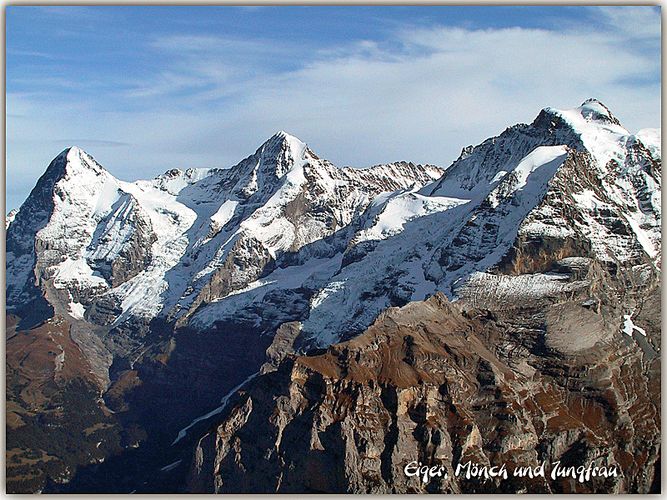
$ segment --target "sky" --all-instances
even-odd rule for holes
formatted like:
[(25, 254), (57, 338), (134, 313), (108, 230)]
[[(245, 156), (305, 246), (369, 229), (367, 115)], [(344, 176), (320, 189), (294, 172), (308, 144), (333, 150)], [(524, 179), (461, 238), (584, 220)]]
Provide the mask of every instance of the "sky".
[(518, 122), (530, 123), (543, 107), (573, 108), (592, 96), (606, 104), (629, 131), (660, 126), (660, 7), (356, 6), (335, 7), (91, 6), (48, 7), (8, 6), (6, 10), (6, 132), (7, 210), (21, 205), (52, 158), (68, 146), (78, 145), (121, 180), (149, 179), (171, 168), (230, 167), (252, 153), (276, 131), (285, 130), (308, 144), (318, 155), (338, 165), (361, 167), (402, 160), (448, 166), (466, 145), (478, 143)]

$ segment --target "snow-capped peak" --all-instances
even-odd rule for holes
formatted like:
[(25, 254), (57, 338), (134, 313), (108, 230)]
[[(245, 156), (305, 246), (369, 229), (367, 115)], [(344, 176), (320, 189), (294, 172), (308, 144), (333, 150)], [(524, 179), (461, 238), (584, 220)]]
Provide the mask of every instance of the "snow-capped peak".
[(76, 167), (87, 168), (91, 169), (97, 172), (107, 172), (92, 156), (82, 149), (76, 146), (72, 146), (66, 150), (67, 152), (66, 156), (69, 163)]
[(263, 151), (270, 153), (281, 150), (290, 152), (295, 159), (301, 159), (307, 147), (306, 143), (305, 143), (296, 137), (282, 130), (277, 132), (266, 141), (260, 148)]
[(307, 145), (295, 137), (283, 131), (279, 131), (262, 144), (255, 154), (259, 156), (258, 162), (255, 168), (258, 176), (262, 176), (266, 175), (281, 178), (296, 165), (302, 165), (306, 155)]
[(46, 174), (59, 178), (64, 177), (75, 178), (80, 174), (85, 172), (100, 175), (110, 175), (93, 157), (77, 146), (71, 146), (62, 151), (51, 163), (47, 169)]
[(595, 134), (618, 135), (630, 135), (627, 129), (622, 126), (619, 121), (612, 113), (606, 105), (599, 101), (591, 98), (585, 101), (581, 106), (571, 109), (566, 109), (562, 110), (548, 107), (542, 111), (551, 117), (559, 117), (564, 120), (565, 124), (576, 133), (580, 135), (584, 132), (588, 131)]
[[(237, 315), (243, 307), (251, 318), (265, 295), (276, 302), (292, 300), (290, 290), (304, 289), (317, 295), (299, 298), (298, 312), (280, 303), (275, 318), (308, 319), (303, 331), (310, 334), (327, 329), (332, 333), (365, 327), (380, 310), (397, 301), (419, 300), (437, 289), (453, 295), (455, 283), (500, 261), (519, 236), (576, 234), (598, 246), (590, 251), (601, 258), (613, 253), (631, 258), (659, 259), (659, 131), (646, 130), (631, 137), (601, 102), (590, 100), (570, 110), (544, 109), (532, 124), (518, 124), (474, 147), (467, 147), (449, 169), (403, 163), (376, 166), (368, 169), (339, 168), (318, 156), (302, 141), (282, 130), (274, 134), (250, 155), (229, 169), (172, 169), (149, 181), (119, 182), (79, 148), (69, 148), (55, 160), (66, 173), (43, 178), (10, 227), (8, 245), (14, 255), (7, 273), (14, 277), (8, 292), (9, 304), (24, 304), (35, 275), (52, 280), (56, 289), (71, 293), (96, 318), (117, 324), (134, 318), (151, 319), (160, 316), (201, 327)], [(588, 224), (565, 229), (561, 207), (574, 205)], [(613, 228), (600, 208), (603, 202), (622, 214)], [(560, 194), (553, 188), (556, 176), (566, 196), (560, 203), (546, 201)], [(615, 236), (614, 230), (622, 226), (626, 232)], [(641, 248), (631, 239), (636, 232)], [(590, 228), (597, 233), (586, 237)]]
[(589, 98), (578, 108), (576, 108), (586, 120), (617, 125), (621, 126), (618, 120), (611, 112), (608, 107), (598, 100), (594, 98)]
[(71, 146), (67, 148), (64, 152), (66, 152), (67, 159), (70, 160), (77, 158), (81, 153), (85, 153), (85, 151), (77, 146)]
[(275, 141), (281, 142), (286, 141), (292, 145), (297, 146), (306, 146), (300, 139), (293, 135), (283, 130), (279, 130), (269, 138), (266, 142), (270, 142)]

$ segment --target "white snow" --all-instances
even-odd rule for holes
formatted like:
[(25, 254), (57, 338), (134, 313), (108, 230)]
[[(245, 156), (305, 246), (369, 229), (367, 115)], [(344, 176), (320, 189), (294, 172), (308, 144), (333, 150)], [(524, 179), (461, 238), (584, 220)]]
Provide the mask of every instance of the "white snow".
[(512, 171), (515, 174), (517, 183), (514, 187), (516, 191), (524, 188), (527, 184), (529, 176), (538, 169), (549, 165), (550, 163), (555, 162), (560, 166), (564, 161), (568, 153), (567, 147), (562, 145), (560, 146), (541, 146), (536, 148), (523, 159), (519, 163)]
[(508, 172), (500, 169), (490, 182), (492, 184), (497, 182), (503, 179)]
[[(596, 219), (595, 211), (603, 208), (620, 213), (620, 217), (626, 220), (643, 250), (657, 263), (660, 259), (661, 223), (661, 188), (659, 179), (655, 179), (643, 169), (642, 162), (636, 163), (633, 158), (632, 146), (637, 139), (647, 147), (652, 157), (659, 160), (661, 156), (660, 149), (661, 129), (642, 129), (633, 137), (624, 127), (605, 121), (611, 118), (609, 111), (597, 101), (590, 101), (578, 108), (564, 111), (550, 110), (565, 119), (580, 136), (582, 141), (594, 158), (601, 189), (605, 196), (614, 206), (602, 202), (596, 194), (589, 190), (573, 195), (583, 209), (584, 221), (580, 228), (591, 239), (595, 253), (604, 258), (625, 260), (632, 257), (633, 248), (625, 237), (613, 233)], [(640, 198), (647, 201), (638, 202)]]
[(484, 272), (474, 272), (466, 282), (460, 285), (458, 295), (467, 299), (474, 306), (482, 306), (485, 302), (490, 301), (497, 305), (534, 301), (543, 297), (574, 291), (586, 286), (587, 282), (569, 282), (569, 274), (539, 273), (519, 275), (497, 275)]
[(86, 262), (84, 256), (85, 249), (91, 238), (98, 222), (112, 207), (104, 205), (116, 198), (117, 181), (88, 155), (76, 147), (69, 150), (63, 176), (56, 184), (53, 212), (49, 223), (37, 233), (37, 239), (48, 242), (54, 253), (66, 256), (65, 260), (49, 269), (55, 276), (55, 287), (66, 288), (72, 284), (76, 286), (107, 286), (104, 279), (95, 275)]
[(13, 209), (7, 214), (6, 219), (6, 229), (8, 229), (10, 225), (15, 219), (15, 218), (18, 213), (18, 209)]
[[(337, 340), (340, 334), (363, 328), (392, 303), (423, 299), (439, 289), (455, 299), (455, 286), (472, 276), (473, 283), (487, 283), (497, 295), (510, 296), (529, 286), (538, 294), (554, 292), (570, 286), (555, 275), (533, 275), (526, 281), (492, 279), (478, 276), (499, 261), (519, 235), (590, 238), (595, 256), (623, 260), (643, 251), (657, 262), (660, 257), (660, 181), (653, 178), (645, 165), (633, 162), (629, 152), (635, 140), (641, 141), (656, 159), (660, 156), (660, 129), (644, 129), (632, 137), (601, 104), (593, 101), (571, 111), (549, 110), (572, 127), (560, 127), (553, 135), (527, 134), (520, 128), (486, 142), (446, 170), (403, 164), (381, 165), (367, 169), (337, 168), (311, 154), (304, 143), (286, 133), (278, 133), (254, 154), (232, 169), (173, 170), (149, 181), (119, 182), (76, 147), (69, 152), (66, 174), (58, 184), (53, 217), (37, 236), (50, 246), (45, 255), (57, 288), (92, 287), (119, 300), (123, 312), (117, 322), (136, 316), (148, 318), (161, 314), (186, 312), (220, 266), (233, 266), (233, 292), (203, 304), (190, 320), (193, 326), (206, 327), (223, 318), (235, 318), (247, 310), (260, 323), (263, 315), (281, 317), (281, 306), (262, 302), (280, 296), (279, 290), (311, 290), (310, 310), (303, 319), (303, 330), (323, 346)], [(112, 289), (88, 264), (91, 260), (113, 260), (129, 241), (140, 218), (150, 222), (155, 237), (150, 265), (132, 279)], [(594, 158), (593, 173), (600, 179), (600, 186), (571, 193), (583, 221), (567, 219), (562, 204), (572, 204), (572, 198), (559, 198), (551, 183), (572, 148), (580, 147), (578, 136)], [(30, 256), (8, 256), (8, 285), (24, 283), (32, 273)], [(252, 255), (266, 253), (276, 258), (298, 252), (296, 261), (279, 261), (283, 267), (262, 278)], [(612, 232), (602, 213), (614, 209), (633, 232), (631, 237)], [(83, 305), (69, 304), (72, 317), (83, 317)], [(325, 209), (295, 216), (302, 205)]]
[(69, 303), (69, 311), (72, 316), (76, 319), (84, 319), (85, 309), (85, 307), (80, 303), (73, 301)]
[[(132, 317), (150, 318), (177, 309), (185, 312), (214, 271), (225, 263), (231, 249), (239, 242), (253, 252), (257, 240), (273, 256), (298, 249), (348, 225), (370, 202), (379, 185), (414, 187), (433, 180), (441, 174), (442, 169), (404, 164), (381, 165), (364, 170), (340, 169), (310, 154), (305, 143), (281, 131), (264, 144), (251, 160), (228, 169), (205, 169), (171, 170), (152, 180), (125, 182), (116, 179), (79, 148), (72, 147), (66, 154), (64, 171), (56, 186), (53, 216), (37, 236), (50, 250), (43, 253), (57, 288), (73, 290), (95, 286), (97, 294), (107, 294), (120, 303), (122, 313), (116, 320), (116, 324)], [(93, 262), (113, 262), (132, 240), (139, 222), (153, 232), (155, 240), (150, 250), (150, 264), (131, 279), (111, 289), (105, 279), (93, 269)], [(316, 183), (308, 189), (319, 196), (317, 203), (327, 203), (335, 218), (333, 224), (315, 217), (302, 217), (297, 227), (285, 217), (285, 206), (302, 193), (305, 182)], [(29, 255), (9, 256), (11, 269), (7, 282), (12, 288), (12, 297), (18, 297), (33, 273), (33, 265)], [(269, 281), (246, 284), (247, 290), (277, 288)], [(239, 226), (227, 227), (237, 209), (243, 220)], [(240, 269), (235, 280), (244, 281)], [(247, 276), (256, 276), (253, 269), (248, 269)], [(76, 307), (71, 313), (76, 316), (81, 311)], [(275, 279), (284, 279), (279, 271)], [(243, 297), (251, 294), (236, 292)]]
[[(380, 311), (391, 305), (387, 291), (404, 301), (422, 300), (440, 289), (451, 296), (451, 286), (458, 279), (488, 268), (502, 257), (516, 237), (518, 229), (525, 217), (542, 199), (548, 187), (548, 182), (565, 160), (568, 153), (565, 146), (537, 147), (505, 168), (509, 172), (497, 184), (489, 183), (472, 191), (465, 191), (459, 187), (462, 177), (456, 177), (449, 182), (440, 183), (435, 196), (412, 192), (383, 196), (382, 201), (372, 205), (367, 214), (369, 222), (352, 239), (354, 245), (373, 239), (378, 244), (359, 262), (352, 262), (333, 277), (335, 283), (314, 296), (309, 316), (303, 322), (304, 335), (317, 345), (325, 346), (340, 339), (340, 334), (361, 329), (370, 324)], [(441, 248), (451, 256), (458, 256), (464, 264), (453, 271), (443, 273), (443, 265), (438, 261)], [(452, 245), (454, 239), (465, 226), (473, 228), (470, 243)], [(488, 240), (487, 224), (498, 226), (496, 236)], [(457, 198), (443, 193), (466, 193), (470, 198)], [(497, 213), (482, 207), (485, 200)], [(478, 253), (483, 256), (477, 260), (472, 257)]]
[(407, 222), (416, 218), (443, 211), (469, 202), (471, 200), (443, 197), (428, 197), (412, 192), (407, 193), (398, 193), (393, 196), (381, 196), (383, 202), (374, 202), (372, 206), (380, 211), (375, 215), (373, 225), (357, 234), (355, 241), (359, 242), (369, 240), (380, 240), (400, 233)]
[(584, 207), (590, 210), (595, 210), (595, 209), (604, 207), (606, 204), (599, 200), (593, 191), (589, 189), (586, 189), (578, 193), (575, 193), (572, 195), (579, 204)]
[(424, 300), (429, 296), (433, 294), (437, 291), (436, 283), (427, 279), (424, 272), (424, 264), (418, 257), (411, 260), (407, 260), (401, 269), (406, 272), (399, 280), (399, 284), (412, 291), (409, 301), (419, 301)]
[(161, 468), (160, 471), (164, 472), (168, 472), (174, 469), (179, 466), (182, 461), (182, 459), (176, 461)]
[(641, 141), (649, 150), (651, 154), (654, 158), (661, 158), (661, 129), (651, 128), (642, 129), (635, 134), (635, 137)]
[(233, 216), (238, 205), (238, 201), (228, 200), (223, 203), (215, 214), (210, 218), (212, 223), (212, 227), (217, 231), (224, 227), (229, 221)]
[[(132, 196), (125, 194), (109, 200), (112, 205), (112, 213), (108, 215), (108, 219), (104, 223), (103, 230), (97, 240), (93, 242), (93, 250), (85, 252), (85, 257), (94, 260), (104, 260), (111, 262), (118, 257), (133, 235), (135, 228), (135, 211), (140, 209)], [(108, 208), (103, 210), (99, 212), (108, 212)], [(113, 206), (117, 206), (114, 210)], [(99, 230), (99, 225), (96, 234)]]
[[(633, 214), (623, 214), (636, 236), (638, 241), (644, 250), (650, 257), (654, 259), (658, 256), (658, 252), (651, 237), (648, 232), (641, 227), (641, 222), (636, 219), (640, 218), (634, 216), (639, 214), (635, 213)], [(657, 245), (659, 246), (661, 240), (657, 240)]]
[(626, 335), (631, 336), (635, 330), (645, 337), (647, 336), (646, 331), (642, 328), (634, 324), (631, 318), (633, 313), (628, 314), (624, 316), (624, 320), (623, 331)]
[(542, 221), (533, 220), (522, 225), (520, 229), (521, 234), (532, 236), (544, 236), (563, 239), (575, 236), (574, 230), (570, 227), (568, 227), (568, 222), (560, 218), (554, 218), (550, 220), (551, 224), (547, 224)]
[(100, 189), (99, 193), (93, 213), (93, 215), (98, 217), (107, 213), (110, 207), (114, 204), (121, 194), (117, 180), (109, 176), (105, 180)]
[(146, 317), (152, 317), (158, 314), (163, 307), (164, 295), (170, 286), (165, 277), (166, 273), (178, 263), (188, 247), (188, 239), (186, 232), (197, 219), (197, 213), (186, 205), (178, 201), (175, 196), (149, 183), (142, 181), (135, 183), (120, 182), (123, 190), (133, 195), (150, 219), (154, 233), (157, 239), (152, 247), (153, 260), (150, 266), (143, 272), (116, 288), (113, 293), (121, 297), (123, 312), (116, 322), (122, 321), (130, 314)]
[(206, 414), (195, 419), (187, 426), (179, 431), (175, 440), (173, 441), (172, 446), (174, 445), (186, 436), (189, 430), (198, 423), (220, 413), (224, 410), (232, 396), (247, 383), (256, 377), (259, 373), (258, 372), (252, 374), (232, 389), (222, 398), (219, 406)]
[(522, 196), (533, 198), (542, 196), (546, 190), (547, 182), (564, 162), (568, 153), (567, 146), (541, 146), (534, 149), (527, 155), (512, 169), (510, 174), (503, 177), (502, 181), (492, 189), (487, 198), (492, 207), (495, 208), (518, 191), (527, 190)]
[(613, 159), (622, 164), (625, 158), (624, 145), (630, 133), (622, 126), (611, 123), (604, 123), (595, 117), (595, 113), (600, 113), (605, 116), (609, 113), (597, 103), (592, 102), (570, 110), (556, 110), (552, 108), (547, 109), (559, 115), (570, 124), (573, 130), (579, 134), (584, 145), (592, 154), (596, 160), (601, 171), (606, 171), (606, 164)]
[(306, 153), (306, 145), (294, 137), (285, 134), (289, 145), (288, 154), (288, 159), (291, 163), (287, 172), (283, 175), (284, 180), (281, 186), (262, 207), (255, 211), (252, 216), (242, 222), (241, 229), (250, 233), (264, 245), (272, 256), (276, 256), (276, 251), (289, 249), (295, 238), (295, 229), (292, 223), (285, 218), (280, 216), (285, 205), (296, 198), (306, 180), (304, 173), (304, 166), (307, 162)]
[(340, 267), (342, 260), (342, 253), (330, 258), (310, 259), (302, 265), (279, 268), (264, 278), (252, 282), (242, 289), (233, 291), (224, 297), (218, 299), (199, 310), (191, 319), (192, 325), (202, 328), (209, 326), (218, 320), (234, 316), (237, 311), (250, 305), (260, 303), (269, 291), (295, 289), (304, 286), (311, 288), (318, 288), (327, 283)]
[(331, 281), (314, 296), (311, 300), (311, 310), (317, 309), (329, 296), (344, 288), (345, 282), (343, 281)]
[(61, 263), (53, 267), (54, 275), (54, 285), (56, 288), (65, 289), (71, 284), (75, 284), (86, 287), (100, 287), (107, 288), (108, 285), (105, 279), (93, 271), (85, 260), (81, 258), (74, 260), (68, 257)]
[(175, 169), (159, 176), (151, 181), (148, 181), (152, 186), (173, 196), (177, 196), (186, 188), (213, 174), (214, 170), (209, 168), (197, 168), (195, 169), (188, 169), (184, 171)]

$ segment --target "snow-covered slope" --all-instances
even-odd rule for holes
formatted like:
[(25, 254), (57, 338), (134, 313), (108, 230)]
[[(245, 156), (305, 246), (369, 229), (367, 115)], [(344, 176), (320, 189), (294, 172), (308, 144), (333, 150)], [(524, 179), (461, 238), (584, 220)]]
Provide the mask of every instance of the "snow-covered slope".
[[(469, 278), (477, 273), (499, 268), (512, 273), (545, 271), (554, 260), (572, 255), (596, 258), (606, 262), (659, 267), (660, 237), (660, 149), (656, 131), (631, 135), (602, 104), (591, 99), (578, 108), (565, 111), (546, 108), (531, 125), (517, 125), (473, 148), (466, 148), (459, 158), (439, 180), (418, 190), (408, 190), (377, 196), (345, 236), (346, 247), (339, 246), (342, 266), (327, 278), (323, 277), (320, 264), (312, 261), (313, 276), (308, 275), (309, 266), (298, 268), (308, 305), (302, 331), (316, 343), (323, 346), (366, 327), (385, 308), (424, 298), (440, 289), (454, 299)], [(280, 288), (281, 277), (277, 272), (255, 282), (230, 299), (222, 299), (197, 312), (192, 323), (201, 327), (236, 314), (241, 304), (256, 311), (258, 300), (268, 306), (265, 287)], [(525, 254), (546, 244), (554, 253), (553, 257), (517, 255), (517, 245)], [(279, 303), (270, 306), (279, 315)]]
[(8, 228), (10, 224), (14, 221), (15, 218), (17, 213), (18, 213), (18, 209), (13, 209), (7, 214), (6, 219), (6, 229)]
[(634, 135), (627, 131), (602, 103), (591, 99), (573, 110), (544, 109), (531, 125), (516, 125), (475, 147), (468, 147), (448, 169), (401, 162), (364, 169), (338, 168), (317, 156), (306, 144), (282, 131), (273, 136), (252, 155), (230, 169), (172, 170), (152, 180), (129, 183), (116, 180), (85, 153), (73, 147), (55, 159), (8, 230), (8, 307), (15, 308), (47, 289), (47, 299), (68, 314), (103, 326), (159, 317), (180, 326), (206, 330), (218, 323), (240, 323), (270, 334), (282, 321), (301, 320), (304, 336), (323, 346), (367, 327), (384, 308), (426, 298), (440, 289), (454, 299), (472, 275), (481, 284), (480, 273), (497, 272), (511, 273), (546, 272), (551, 263), (545, 255), (545, 245), (558, 257), (592, 257), (611, 264), (651, 267), (656, 273), (660, 259), (660, 130), (643, 130)]
[(56, 157), (22, 208), (8, 235), (8, 307), (20, 307), (40, 294), (34, 286), (49, 288), (49, 300), (64, 313), (76, 310), (75, 318), (83, 315), (95, 323), (118, 324), (129, 319), (149, 320), (160, 314), (176, 319), (193, 308), (220, 298), (251, 283), (282, 256), (293, 253), (314, 242), (323, 240), (344, 228), (380, 193), (424, 186), (441, 175), (441, 168), (403, 163), (378, 166), (363, 170), (338, 168), (316, 156), (304, 143), (281, 131), (264, 143), (255, 153), (230, 169), (208, 169), (172, 170), (152, 180), (129, 183), (117, 180), (84, 152), (74, 146)]
[(54, 159), (9, 227), (7, 237), (7, 308), (17, 307), (30, 300), (35, 287), (47, 281), (57, 288), (68, 288), (88, 291), (108, 288), (104, 280), (93, 271), (85, 257), (86, 247), (97, 227), (121, 194), (119, 182), (89, 156), (78, 148), (70, 148)]

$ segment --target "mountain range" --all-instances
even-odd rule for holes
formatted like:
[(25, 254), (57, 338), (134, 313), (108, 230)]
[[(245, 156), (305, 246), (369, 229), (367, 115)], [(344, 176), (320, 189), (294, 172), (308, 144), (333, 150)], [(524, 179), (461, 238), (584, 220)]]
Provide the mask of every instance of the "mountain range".
[[(360, 169), (334, 166), (288, 132), (278, 132), (233, 168), (170, 170), (152, 180), (120, 181), (77, 146), (66, 149), (52, 161), (22, 206), (7, 217), (7, 475), (9, 492), (520, 492), (648, 492), (660, 487), (660, 418), (661, 135), (655, 128), (629, 133), (605, 105), (592, 98), (572, 110), (543, 109), (531, 124), (517, 124), (478, 145), (465, 147), (449, 168), (400, 162)], [(575, 480), (481, 483), (457, 480), (423, 483), (402, 473), (406, 461), (441, 462), (450, 468), (472, 456), (478, 463), (610, 461), (622, 466), (623, 476), (581, 484)]]

